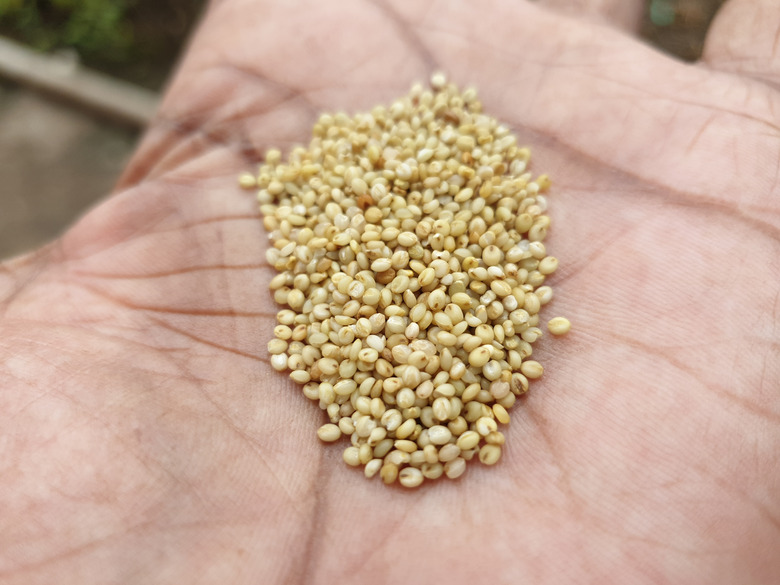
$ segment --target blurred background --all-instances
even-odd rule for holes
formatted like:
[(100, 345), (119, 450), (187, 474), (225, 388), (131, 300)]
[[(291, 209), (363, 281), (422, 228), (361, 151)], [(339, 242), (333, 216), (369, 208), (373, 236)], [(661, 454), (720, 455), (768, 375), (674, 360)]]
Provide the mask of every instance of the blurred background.
[[(11, 257), (51, 240), (96, 201), (110, 191), (156, 105), (159, 94), (202, 10), (206, 0), (0, 0), (0, 223), (0, 259)], [(689, 62), (699, 58), (707, 26), (724, 0), (647, 0), (641, 32), (646, 41)]]

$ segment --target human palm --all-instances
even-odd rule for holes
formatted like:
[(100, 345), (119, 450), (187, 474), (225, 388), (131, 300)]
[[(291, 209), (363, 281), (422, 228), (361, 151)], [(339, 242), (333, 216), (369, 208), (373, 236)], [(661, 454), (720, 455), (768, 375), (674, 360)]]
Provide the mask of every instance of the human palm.
[[(772, 60), (773, 0), (733, 0), (708, 40), (707, 65), (682, 65), (596, 20), (570, 17), (518, 0), (460, 3), (366, 0), (341, 3), (214, 1), (150, 130), (114, 194), (51, 246), (1, 266), (0, 519), (0, 580), (4, 583), (369, 583), (566, 583), (775, 583), (780, 581), (780, 338), (776, 328), (780, 309), (780, 203), (778, 199), (780, 64)], [(325, 417), (286, 377), (271, 370), (265, 350), (277, 312), (266, 289), (272, 272), (263, 259), (266, 242), (254, 199), (236, 188), (236, 173), (255, 166), (264, 148), (303, 142), (318, 111), (363, 109), (392, 100), (438, 68), (460, 85), (475, 84), (487, 111), (507, 123), (532, 150), (532, 169), (552, 175), (550, 249), (562, 261), (546, 317), (564, 313), (575, 325), (568, 339), (541, 341), (535, 353), (547, 373), (515, 407), (503, 458), (494, 469), (473, 462), (462, 479), (436, 481), (413, 492), (368, 480), (342, 463), (340, 447), (320, 445), (314, 431)]]

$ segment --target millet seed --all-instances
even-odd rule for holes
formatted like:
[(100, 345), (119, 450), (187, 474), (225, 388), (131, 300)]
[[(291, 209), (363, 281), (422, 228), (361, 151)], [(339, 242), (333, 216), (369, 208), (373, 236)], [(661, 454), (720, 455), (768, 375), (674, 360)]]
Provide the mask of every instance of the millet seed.
[(571, 328), (571, 324), (569, 320), (564, 317), (556, 317), (548, 321), (548, 330), (554, 335), (564, 335), (569, 332)]
[[(533, 179), (527, 169), (531, 151), (520, 147), (508, 129), (484, 112), (473, 88), (461, 93), (442, 73), (435, 73), (429, 89), (417, 84), (406, 97), (356, 116), (322, 114), (315, 124), (308, 147), (294, 147), (284, 162), (278, 149), (268, 150), (258, 172), (239, 175), (239, 186), (255, 190), (271, 244), (265, 258), (278, 273), (269, 284), (275, 300), (282, 305), (268, 350), (272, 369), (288, 373), (330, 418), (316, 433), (321, 441), (331, 442), (350, 437), (341, 457), (350, 466), (363, 466), (367, 479), (379, 475), (384, 483), (416, 488), (426, 480), (459, 478), (475, 455), (486, 466), (499, 461), (506, 436), (497, 428), (510, 422), (508, 410), (544, 370), (531, 356), (533, 343), (541, 336), (539, 312), (554, 296), (546, 280), (559, 266), (543, 242), (550, 226), (545, 193), (551, 183), (546, 174)], [(571, 324), (557, 316), (546, 325), (553, 336), (567, 333)]]

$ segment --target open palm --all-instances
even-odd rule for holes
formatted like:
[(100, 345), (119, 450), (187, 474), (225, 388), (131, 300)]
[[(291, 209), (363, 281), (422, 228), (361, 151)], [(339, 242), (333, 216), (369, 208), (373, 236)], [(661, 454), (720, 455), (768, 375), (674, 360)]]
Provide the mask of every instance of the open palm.
[[(602, 21), (566, 16), (523, 0), (419, 3), (412, 0), (296, 1), (214, 0), (153, 125), (114, 194), (51, 246), (0, 266), (0, 582), (7, 583), (520, 583), (776, 583), (780, 581), (780, 203), (780, 66), (775, 39), (779, 11), (774, 0), (731, 0), (707, 41), (707, 64), (685, 65), (660, 55)], [(476, 85), (487, 111), (508, 124), (533, 151), (532, 169), (552, 175), (550, 248), (563, 265), (553, 280), (557, 296), (545, 317), (564, 314), (576, 325), (568, 339), (541, 341), (535, 354), (548, 371), (515, 408), (502, 461), (490, 470), (474, 463), (459, 481), (438, 481), (412, 492), (367, 480), (341, 463), (341, 448), (321, 446), (314, 432), (325, 416), (290, 381), (270, 368), (265, 350), (277, 312), (266, 289), (272, 272), (263, 259), (266, 240), (253, 198), (235, 188), (237, 172), (255, 166), (264, 148), (304, 142), (318, 111), (356, 111), (389, 101), (438, 68), (460, 85)]]

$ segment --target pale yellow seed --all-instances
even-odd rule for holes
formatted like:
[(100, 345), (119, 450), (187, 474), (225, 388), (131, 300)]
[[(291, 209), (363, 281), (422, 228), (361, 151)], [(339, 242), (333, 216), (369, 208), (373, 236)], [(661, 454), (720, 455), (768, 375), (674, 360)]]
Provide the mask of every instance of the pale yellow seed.
[(391, 264), (391, 259), (387, 258), (380, 258), (371, 263), (371, 269), (375, 272), (383, 272), (391, 268), (392, 262)]
[(395, 482), (398, 477), (398, 466), (391, 463), (386, 463), (381, 467), (380, 471), (380, 475), (384, 483), (389, 485)]
[(482, 345), (470, 352), (468, 361), (471, 366), (479, 368), (483, 367), (491, 358), (493, 350), (492, 345)]
[[(475, 424), (475, 429), (482, 437), (487, 436), (488, 434), (497, 430), (497, 426), (496, 421), (492, 418), (485, 416), (478, 418)], [(488, 414), (490, 411), (488, 408)]]
[(478, 432), (472, 431), (466, 431), (458, 437), (456, 444), (461, 451), (465, 451), (474, 448), (478, 445), (480, 441), (480, 436)]
[(347, 396), (351, 394), (357, 389), (357, 385), (355, 380), (349, 379), (339, 380), (333, 387), (335, 393), (340, 396)]
[(446, 76), (442, 71), (437, 71), (432, 74), (430, 81), (431, 87), (436, 90), (442, 90), (447, 82)]
[(501, 447), (497, 445), (485, 444), (479, 450), (479, 458), (480, 462), (486, 465), (493, 465), (498, 462), (501, 456)]
[(355, 428), (354, 423), (351, 418), (347, 417), (342, 417), (338, 423), (339, 428), (342, 432), (342, 433), (347, 435), (351, 435), (355, 432)]
[(410, 454), (414, 452), (418, 449), (418, 445), (413, 441), (408, 440), (404, 439), (400, 439), (395, 441), (394, 445), (395, 449), (406, 452)]
[(368, 186), (364, 180), (360, 178), (356, 178), (352, 180), (351, 186), (353, 190), (356, 195), (365, 195), (368, 191)]
[(372, 363), (376, 362), (379, 356), (378, 352), (372, 348), (363, 348), (358, 354), (358, 359), (366, 363)]
[(482, 254), (482, 258), (484, 262), (487, 266), (494, 266), (498, 265), (501, 259), (502, 254), (500, 249), (496, 246), (491, 244), (485, 248)]
[(410, 436), (414, 432), (417, 422), (413, 419), (408, 419), (401, 424), (396, 430), (396, 437), (400, 439), (404, 439)]
[(505, 407), (500, 404), (493, 404), (492, 409), (497, 421), (502, 424), (508, 424), (510, 421), (510, 417)]
[(364, 443), (364, 444), (360, 445), (359, 450), (359, 462), (364, 465), (368, 463), (372, 459), (373, 455), (373, 451), (370, 445)]
[(460, 455), (461, 451), (459, 447), (454, 444), (449, 443), (442, 446), (440, 450), (438, 455), (439, 461), (445, 463), (450, 461), (454, 459)]
[(450, 402), (448, 398), (442, 396), (435, 398), (432, 404), (432, 411), (433, 415), (437, 420), (442, 421), (446, 421), (449, 417), (450, 406)]
[(421, 471), (424, 477), (432, 480), (440, 478), (444, 473), (444, 466), (439, 462), (425, 462), (421, 467)]
[(241, 188), (246, 189), (252, 189), (257, 187), (257, 179), (253, 174), (246, 172), (239, 174), (239, 184)]
[(290, 378), (295, 382), (301, 384), (305, 384), (311, 380), (311, 376), (309, 372), (305, 370), (296, 370), (290, 373)]
[(407, 248), (412, 246), (416, 244), (418, 240), (417, 236), (412, 232), (403, 232), (398, 235), (397, 240), (399, 244)]
[(437, 289), (430, 294), (428, 298), (428, 305), (432, 311), (438, 311), (444, 308), (447, 304), (446, 295), (444, 291), (440, 289)]
[(374, 457), (380, 458), (384, 458), (393, 448), (394, 443), (392, 439), (386, 438), (379, 442), (374, 448)]
[(435, 463), (439, 461), (438, 452), (436, 448), (433, 444), (427, 444), (423, 449), (424, 456), (427, 463), (431, 463), (431, 464)]
[(539, 362), (532, 360), (522, 362), (520, 368), (520, 372), (529, 379), (536, 379), (540, 378), (543, 374), (544, 370), (542, 366)]
[(420, 470), (413, 467), (404, 467), (398, 475), (399, 483), (403, 486), (409, 488), (413, 488), (417, 487), (423, 483), (424, 479), (422, 472)]
[(436, 425), (428, 429), (428, 436), (432, 444), (437, 445), (443, 445), (449, 442), (452, 436), (451, 431), (446, 426), (440, 425)]
[(552, 274), (556, 270), (558, 266), (558, 261), (556, 257), (548, 256), (541, 260), (537, 268), (541, 274), (546, 275)]
[(406, 452), (398, 450), (392, 450), (385, 458), (385, 462), (393, 464), (399, 467), (410, 462), (410, 454)]
[(427, 266), (420, 274), (418, 278), (418, 283), (419, 281), (420, 286), (427, 286), (433, 282), (435, 278), (435, 272), (433, 268)]
[(491, 282), (490, 287), (493, 292), (501, 298), (506, 297), (512, 294), (512, 286), (505, 281), (499, 280), (495, 280)]
[(451, 298), (452, 302), (460, 308), (465, 310), (471, 306), (472, 299), (467, 293), (463, 292), (455, 293)]
[(336, 441), (341, 438), (342, 433), (340, 428), (336, 424), (328, 423), (320, 427), (317, 432), (319, 439), (325, 442), (332, 442)]
[[(451, 333), (446, 331), (440, 331), (437, 336), (437, 342), (446, 347), (454, 347), (457, 343), (457, 337)], [(269, 345), (269, 352), (270, 350), (270, 343)], [(285, 348), (286, 350), (286, 343)]]
[(458, 457), (448, 462), (444, 466), (444, 472), (446, 476), (450, 479), (456, 479), (461, 476), (465, 472), (466, 468), (466, 461), (462, 457)]
[(343, 453), (343, 458), (344, 462), (353, 467), (360, 465), (360, 456), (359, 449), (354, 446), (350, 446), (345, 449)]
[(273, 355), (280, 354), (286, 352), (288, 348), (288, 343), (281, 339), (272, 339), (268, 344), (268, 352)]
[(381, 468), (383, 463), (381, 459), (377, 458), (370, 461), (365, 465), (364, 472), (365, 477), (369, 479), (374, 477), (378, 473)]
[(567, 318), (563, 317), (556, 317), (548, 321), (547, 326), (549, 331), (554, 335), (564, 335), (570, 331), (571, 327), (571, 323)]

